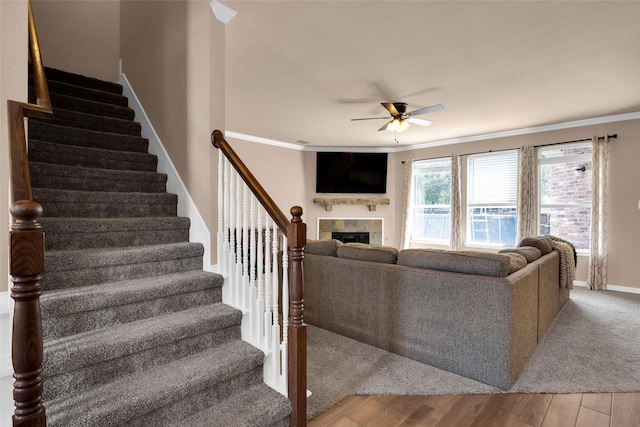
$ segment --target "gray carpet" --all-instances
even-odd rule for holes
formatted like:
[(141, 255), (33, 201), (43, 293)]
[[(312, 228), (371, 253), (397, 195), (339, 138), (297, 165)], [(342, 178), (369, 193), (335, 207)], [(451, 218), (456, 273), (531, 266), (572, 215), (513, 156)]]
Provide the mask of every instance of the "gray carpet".
[[(576, 288), (548, 332), (538, 346), (514, 385), (506, 393), (521, 393), (640, 392), (640, 295), (615, 292), (599, 292)], [(313, 418), (331, 407), (348, 395), (416, 395), (505, 393), (503, 390), (405, 358), (309, 325), (308, 360), (308, 388), (313, 393), (308, 402), (308, 417)]]

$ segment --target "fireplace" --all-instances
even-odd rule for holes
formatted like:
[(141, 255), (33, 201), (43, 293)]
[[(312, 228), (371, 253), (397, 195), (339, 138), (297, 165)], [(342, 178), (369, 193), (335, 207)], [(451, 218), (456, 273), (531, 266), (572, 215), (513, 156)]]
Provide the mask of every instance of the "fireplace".
[(370, 244), (370, 239), (369, 232), (332, 232), (332, 238), (338, 240), (342, 241), (344, 243), (363, 243)]
[(317, 239), (337, 239), (346, 243), (351, 242), (368, 243), (374, 245), (383, 245), (383, 218), (318, 218), (318, 230)]

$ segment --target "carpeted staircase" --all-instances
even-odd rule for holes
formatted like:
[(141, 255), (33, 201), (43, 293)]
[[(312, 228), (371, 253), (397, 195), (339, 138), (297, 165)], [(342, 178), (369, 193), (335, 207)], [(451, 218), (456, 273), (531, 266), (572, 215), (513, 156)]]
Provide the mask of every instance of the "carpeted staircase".
[(263, 384), (263, 353), (240, 339), (241, 312), (221, 303), (222, 276), (203, 271), (203, 246), (189, 241), (189, 219), (177, 217), (177, 196), (166, 192), (166, 175), (156, 172), (156, 157), (147, 152), (148, 141), (140, 137), (140, 130), (120, 85), (46, 68), (54, 113), (50, 120), (29, 120), (29, 156), (33, 197), (45, 208), (42, 222), (46, 235), (45, 273), (41, 283), (44, 344), (43, 383), (48, 426), (252, 426), (289, 425), (290, 401)]

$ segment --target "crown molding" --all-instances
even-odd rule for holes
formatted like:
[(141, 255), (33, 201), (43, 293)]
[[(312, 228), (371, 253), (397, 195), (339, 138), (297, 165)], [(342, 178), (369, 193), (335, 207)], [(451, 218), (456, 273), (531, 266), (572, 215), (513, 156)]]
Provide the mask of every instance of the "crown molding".
[(393, 149), (394, 152), (409, 151), (425, 148), (430, 148), (439, 146), (459, 144), (463, 143), (517, 136), (581, 127), (624, 121), (640, 119), (640, 112), (628, 113), (573, 121), (555, 124), (491, 133), (474, 136), (457, 138), (418, 144), (405, 147), (400, 147)]
[(225, 131), (225, 136), (230, 138), (301, 151), (324, 152), (342, 151), (359, 152), (402, 152), (448, 145), (452, 145), (485, 140), (511, 137), (544, 132), (568, 129), (610, 123), (640, 119), (640, 111), (638, 112), (627, 113), (573, 121), (548, 125), (525, 128), (458, 138), (422, 143), (399, 147), (350, 147), (346, 146), (340, 147), (306, 146), (302, 146), (291, 143), (285, 142), (249, 135), (231, 131)]

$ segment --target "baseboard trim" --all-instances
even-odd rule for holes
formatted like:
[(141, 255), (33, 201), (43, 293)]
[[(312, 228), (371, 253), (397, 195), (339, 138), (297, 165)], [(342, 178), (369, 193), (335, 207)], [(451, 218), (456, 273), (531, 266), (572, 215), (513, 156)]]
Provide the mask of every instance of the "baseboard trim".
[[(630, 287), (626, 286), (614, 285), (607, 284), (607, 290), (609, 291), (629, 293), (636, 294), (640, 294), (640, 288)], [(586, 289), (586, 281), (579, 281), (575, 280), (574, 282), (574, 286), (585, 287)]]
[(209, 230), (178, 172), (170, 158), (143, 107), (125, 74), (121, 72), (120, 77), (120, 83), (123, 87), (123, 94), (129, 98), (129, 107), (135, 111), (136, 118), (141, 124), (141, 132), (143, 137), (149, 140), (149, 152), (158, 157), (158, 172), (167, 174), (167, 191), (178, 195), (178, 216), (187, 217), (191, 220), (190, 235), (190, 241), (202, 243), (204, 247), (204, 269), (211, 272), (211, 235)]

